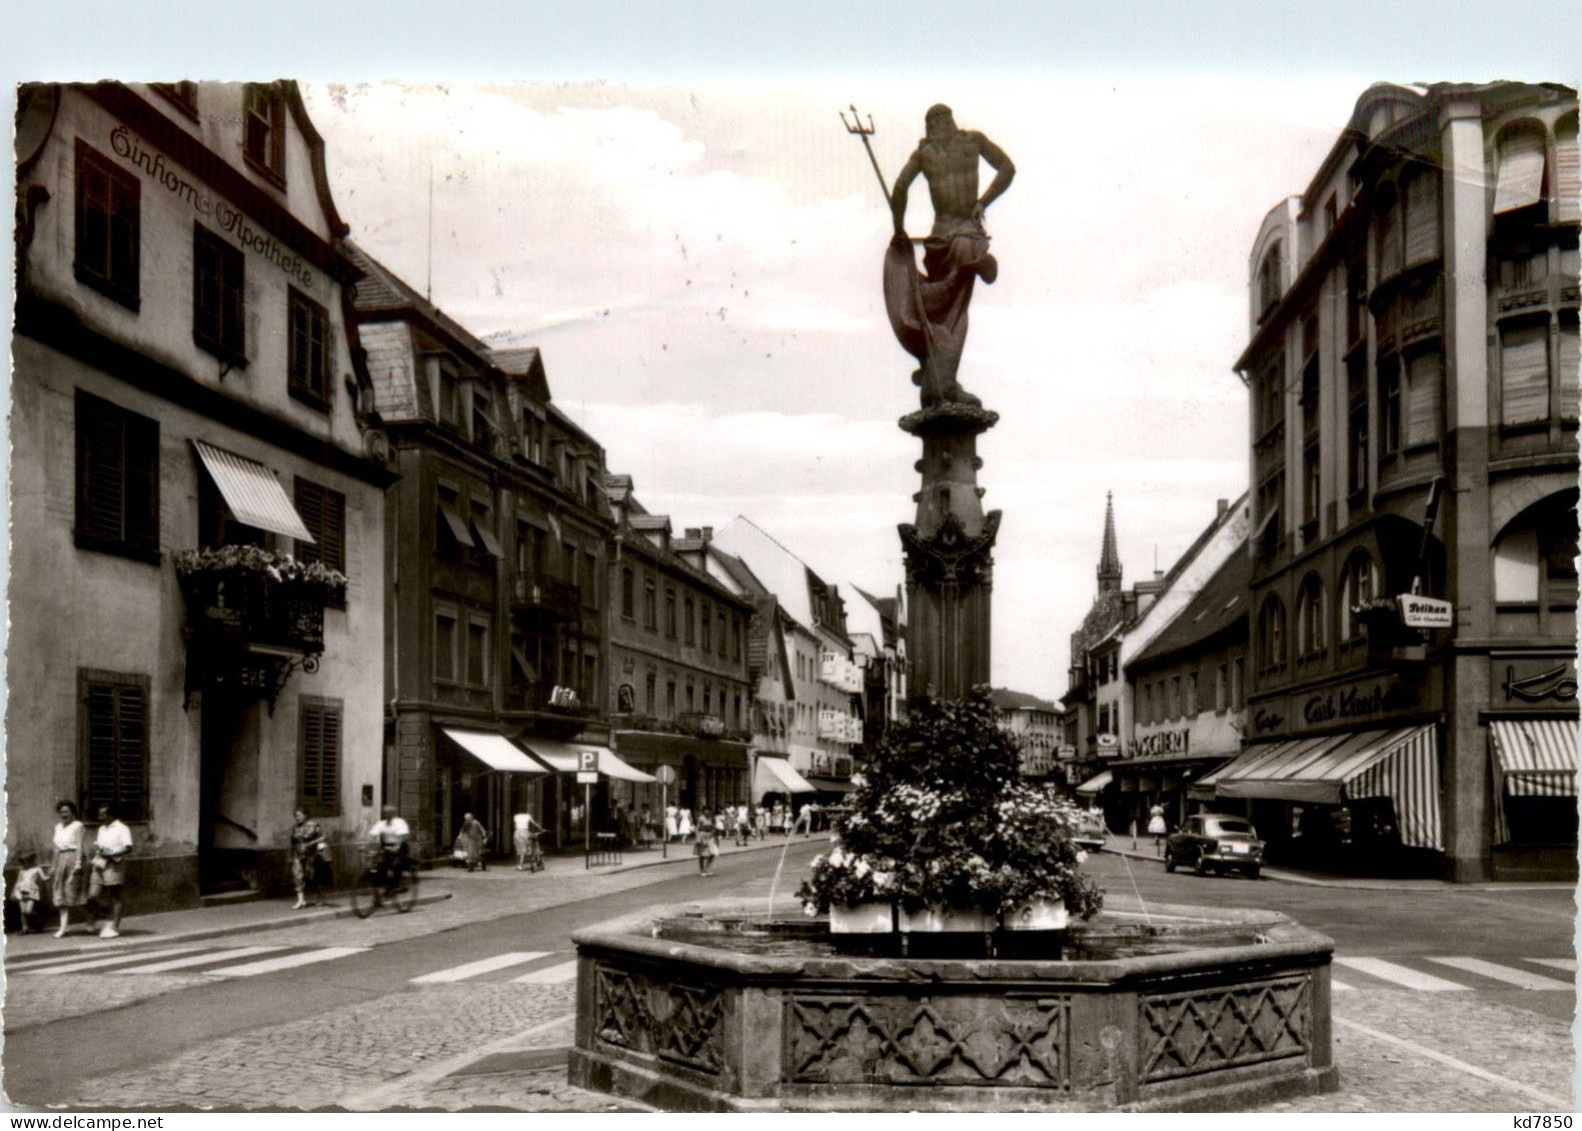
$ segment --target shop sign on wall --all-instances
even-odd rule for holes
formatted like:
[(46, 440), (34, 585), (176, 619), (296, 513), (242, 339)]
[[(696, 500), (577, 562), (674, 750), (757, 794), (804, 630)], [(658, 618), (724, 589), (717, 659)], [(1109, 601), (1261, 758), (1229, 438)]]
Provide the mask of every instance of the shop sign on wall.
[(1138, 736), (1133, 743), (1133, 754), (1138, 757), (1161, 757), (1188, 754), (1191, 730), (1185, 729), (1174, 730), (1150, 733)]
[(1549, 702), (1575, 702), (1579, 685), (1574, 661), (1543, 658), (1494, 664), (1494, 678), (1497, 682), (1499, 694), (1494, 697), (1502, 705)]
[(1418, 698), (1415, 692), (1399, 681), (1355, 685), (1327, 691), (1306, 698), (1302, 708), (1303, 722), (1311, 725), (1365, 718), (1393, 711), (1408, 709), (1417, 705)]

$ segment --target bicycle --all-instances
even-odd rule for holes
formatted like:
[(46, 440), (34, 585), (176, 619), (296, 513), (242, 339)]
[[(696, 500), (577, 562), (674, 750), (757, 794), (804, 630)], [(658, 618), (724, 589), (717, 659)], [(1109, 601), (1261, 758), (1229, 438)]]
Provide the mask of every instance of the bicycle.
[(541, 834), (538, 830), (528, 833), (528, 842), (526, 850), (518, 864), (518, 871), (524, 870), (535, 872), (544, 870), (545, 862), (539, 840)]
[(419, 875), (412, 864), (408, 863), (398, 883), (392, 882), (376, 860), (367, 867), (351, 890), (352, 911), (360, 919), (365, 919), (386, 902), (390, 903), (398, 913), (406, 913), (415, 906), (419, 884)]

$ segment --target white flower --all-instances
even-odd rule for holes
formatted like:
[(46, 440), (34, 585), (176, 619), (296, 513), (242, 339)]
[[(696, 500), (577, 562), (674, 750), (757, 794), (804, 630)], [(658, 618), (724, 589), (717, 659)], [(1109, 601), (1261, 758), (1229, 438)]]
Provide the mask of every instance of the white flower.
[(1084, 863), (1088, 857), (1088, 853), (1084, 850), (1079, 849), (1076, 854), (1076, 859), (1078, 864)]
[(816, 904), (810, 901), (803, 904), (803, 914), (808, 917), (816, 917), (817, 913), (817, 908)]

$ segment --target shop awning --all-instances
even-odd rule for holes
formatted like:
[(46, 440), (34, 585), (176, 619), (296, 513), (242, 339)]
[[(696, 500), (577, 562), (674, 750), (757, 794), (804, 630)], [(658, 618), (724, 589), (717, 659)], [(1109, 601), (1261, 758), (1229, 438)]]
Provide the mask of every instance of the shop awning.
[(1509, 843), (1510, 833), (1505, 806), (1505, 797), (1576, 797), (1577, 789), (1579, 722), (1575, 719), (1533, 719), (1529, 720), (1495, 720), (1490, 723), (1495, 802), (1495, 843)]
[(1113, 781), (1113, 771), (1105, 770), (1076, 787), (1076, 792), (1081, 794), (1096, 795)]
[(531, 758), (513, 743), (497, 733), (442, 727), (442, 731), (447, 737), (494, 771), (537, 774), (546, 773), (545, 768)]
[(581, 755), (587, 751), (595, 752), (598, 772), (609, 778), (645, 784), (658, 781), (655, 777), (629, 766), (607, 747), (593, 743), (573, 744), (538, 738), (524, 738), (524, 743), (534, 756), (552, 769), (564, 773), (576, 773), (582, 765)]
[(1364, 797), (1390, 797), (1394, 803), (1397, 823), (1404, 844), (1442, 850), (1440, 787), (1437, 744), (1432, 725), (1405, 728), (1354, 732), (1251, 746), (1227, 766), (1210, 775), (1217, 797), (1264, 798), (1306, 803), (1337, 805)]
[(305, 526), (278, 479), (262, 464), (194, 439), (193, 445), (233, 517), (240, 523), (308, 543), (316, 542)]
[(759, 756), (754, 764), (753, 795), (760, 798), (767, 793), (808, 793), (817, 792), (816, 788), (794, 769), (786, 759), (769, 756)]
[(810, 784), (820, 793), (834, 793), (843, 795), (850, 792), (854, 787), (849, 780), (812, 776), (807, 776), (804, 780)]

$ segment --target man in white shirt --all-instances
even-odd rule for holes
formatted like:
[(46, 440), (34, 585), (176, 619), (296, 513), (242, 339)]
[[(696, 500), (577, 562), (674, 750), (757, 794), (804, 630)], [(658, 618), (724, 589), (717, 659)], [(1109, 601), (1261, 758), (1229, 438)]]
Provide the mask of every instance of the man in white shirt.
[(397, 887), (409, 861), (409, 844), (410, 831), (406, 822), (398, 816), (396, 808), (386, 804), (382, 809), (382, 819), (369, 830), (369, 838), (379, 850), (377, 869), (389, 887)]
[(90, 887), (96, 890), (99, 899), (110, 906), (110, 916), (100, 929), (100, 938), (119, 938), (119, 925), (122, 917), (124, 881), (123, 861), (133, 848), (132, 836), (127, 826), (118, 819), (110, 805), (101, 805), (97, 811), (100, 825), (96, 839)]

